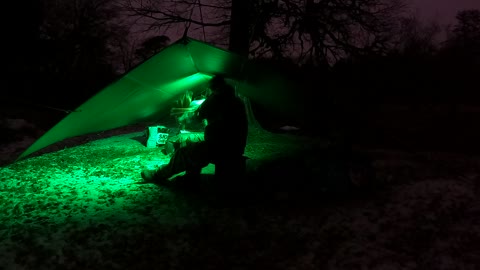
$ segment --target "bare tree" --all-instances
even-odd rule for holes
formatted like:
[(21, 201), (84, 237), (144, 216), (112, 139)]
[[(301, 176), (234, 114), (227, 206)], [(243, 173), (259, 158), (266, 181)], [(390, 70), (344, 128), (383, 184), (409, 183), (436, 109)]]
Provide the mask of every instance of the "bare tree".
[(45, 64), (57, 66), (52, 68), (64, 73), (64, 75), (73, 76), (75, 73), (92, 70), (92, 65), (110, 65), (113, 54), (111, 41), (119, 39), (128, 32), (122, 25), (118, 25), (113, 19), (118, 15), (112, 0), (78, 0), (65, 2), (49, 0), (44, 2), (44, 17), (41, 26), (41, 39), (46, 51), (44, 62)]
[(438, 49), (440, 41), (439, 36), (441, 33), (441, 26), (435, 21), (425, 24), (420, 21), (416, 16), (408, 17), (400, 18), (398, 31), (393, 43), (392, 51), (406, 55), (414, 56), (423, 55), (433, 55)]
[(207, 38), (207, 32), (209, 41), (221, 43), (225, 44), (225, 39), (228, 38), (228, 31), (225, 31), (230, 24), (230, 9), (232, 2), (231, 0), (224, 1), (218, 0), (166, 0), (162, 1), (148, 0), (125, 0), (121, 2), (129, 17), (133, 18), (139, 32), (152, 32), (156, 35), (175, 36), (179, 38), (186, 33), (190, 36), (201, 38)]
[(250, 55), (261, 57), (266, 55), (276, 58), (296, 57), (301, 61), (314, 61), (318, 63), (331, 63), (342, 57), (357, 54), (386, 51), (390, 46), (392, 29), (396, 27), (395, 18), (400, 15), (405, 5), (399, 0), (233, 0), (229, 1), (211, 0), (167, 0), (163, 1), (143, 0), (126, 0), (125, 6), (130, 15), (138, 18), (138, 22), (144, 24), (146, 30), (157, 30), (161, 35), (178, 28), (190, 31), (189, 35), (199, 35), (208, 41), (217, 44), (230, 40), (229, 46), (241, 52), (245, 46), (240, 44), (247, 44)]
[(117, 48), (118, 42), (122, 42), (129, 30), (123, 25), (119, 24), (117, 18), (118, 14), (117, 9), (112, 0), (84, 0), (64, 1), (46, 0), (42, 2), (43, 8), (43, 15), (40, 27), (40, 44), (43, 53), (39, 57), (41, 78), (52, 92), (56, 92), (55, 88), (64, 89), (75, 89), (74, 94), (81, 95), (80, 99), (90, 97), (96, 90), (112, 80), (116, 68)]
[(144, 61), (152, 56), (157, 53), (164, 48), (170, 43), (170, 38), (166, 36), (162, 35), (163, 36), (155, 36), (148, 39), (144, 41), (138, 49), (136, 49), (135, 53), (139, 58), (140, 61)]
[(448, 42), (449, 46), (456, 47), (470, 54), (474, 54), (478, 57), (480, 54), (480, 10), (463, 10), (458, 12), (456, 16), (457, 22), (454, 26), (452, 36)]
[[(368, 0), (348, 1), (326, 0), (319, 1), (313, 0), (300, 1), (284, 1), (273, 18), (286, 27), (271, 39), (276, 42), (268, 47), (273, 47), (277, 45), (279, 52), (298, 51), (299, 60), (311, 60), (330, 65), (340, 59), (351, 55), (373, 53), (382, 53), (388, 49), (392, 36), (392, 30), (396, 27), (394, 19), (402, 12), (403, 5), (398, 1)], [(257, 39), (261, 41), (262, 37)]]
[(116, 36), (112, 39), (111, 44), (112, 49), (117, 57), (112, 61), (116, 68), (116, 73), (123, 74), (128, 71), (132, 69), (137, 63), (138, 59), (136, 53), (138, 41), (136, 38), (128, 39), (124, 38), (129, 34), (125, 32), (125, 36)]

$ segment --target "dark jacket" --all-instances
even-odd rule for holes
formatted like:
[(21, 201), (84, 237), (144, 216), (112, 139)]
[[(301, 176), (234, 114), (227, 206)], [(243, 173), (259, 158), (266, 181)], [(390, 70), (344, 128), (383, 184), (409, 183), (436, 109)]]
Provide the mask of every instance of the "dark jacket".
[(206, 119), (207, 123), (205, 130), (204, 137), (211, 150), (211, 154), (216, 158), (243, 155), (247, 140), (248, 126), (248, 121), (245, 106), (242, 100), (236, 96), (234, 90), (228, 85), (224, 85), (230, 89), (224, 89), (224, 91), (218, 91), (209, 96), (201, 105), (197, 111), (197, 114), (200, 119)]

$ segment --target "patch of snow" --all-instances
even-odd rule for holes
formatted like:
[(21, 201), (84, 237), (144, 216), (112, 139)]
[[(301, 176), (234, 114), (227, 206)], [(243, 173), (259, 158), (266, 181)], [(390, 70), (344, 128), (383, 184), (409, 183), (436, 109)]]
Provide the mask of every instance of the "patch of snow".
[(18, 130), (27, 129), (37, 129), (37, 127), (33, 124), (29, 122), (24, 119), (13, 119), (8, 118), (0, 120), (1, 126), (5, 128), (18, 131)]
[(36, 138), (32, 137), (22, 137), (17, 139), (20, 139), (0, 146), (0, 166), (4, 164), (12, 162), (17, 159), (19, 155), (31, 145), (35, 142)]
[(280, 127), (280, 130), (285, 131), (296, 131), (301, 130), (298, 127), (286, 125), (287, 126), (284, 126)]

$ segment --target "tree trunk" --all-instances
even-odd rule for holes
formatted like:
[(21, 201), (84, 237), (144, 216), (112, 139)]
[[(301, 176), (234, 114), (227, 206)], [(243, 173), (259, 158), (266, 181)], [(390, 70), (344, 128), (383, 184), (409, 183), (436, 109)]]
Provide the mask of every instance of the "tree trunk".
[(231, 17), (230, 33), (229, 44), (229, 50), (243, 56), (248, 57), (250, 44), (250, 35), (249, 30), (251, 22), (249, 20), (250, 16), (249, 15), (250, 4), (251, 0), (232, 0)]
[[(248, 20), (252, 17), (249, 15), (249, 11), (251, 4), (251, 0), (232, 0), (231, 17), (230, 33), (229, 42), (229, 51), (236, 53), (248, 59), (249, 54), (250, 42), (250, 28), (251, 22)], [(259, 125), (253, 113), (250, 100), (246, 97), (242, 97), (243, 101), (244, 101), (247, 113), (249, 125), (251, 126), (258, 127)]]

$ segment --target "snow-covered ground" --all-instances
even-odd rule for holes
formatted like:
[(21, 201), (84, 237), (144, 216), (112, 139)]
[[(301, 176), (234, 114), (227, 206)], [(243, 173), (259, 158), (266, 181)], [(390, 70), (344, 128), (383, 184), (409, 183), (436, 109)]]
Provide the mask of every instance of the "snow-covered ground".
[[(295, 166), (314, 172), (320, 178), (326, 161), (312, 151), (309, 156), (294, 155), (291, 147), (313, 143), (306, 138), (284, 134), (273, 134), (257, 130), (251, 132), (246, 153), (261, 170), (262, 164), (270, 164), (262, 171), (263, 183), (249, 183), (248, 191), (231, 200), (215, 199), (219, 194), (203, 188), (187, 192), (149, 184), (138, 184), (141, 169), (169, 161), (156, 149), (148, 149), (136, 140), (142, 133), (133, 132), (97, 138), (79, 139), (77, 145), (73, 144), (42, 155), (11, 163), (33, 140), (33, 136), (23, 136), (9, 144), (1, 145), (2, 161), (11, 161), (0, 168), (0, 269), (383, 269), (480, 269), (480, 158), (451, 153), (408, 152), (385, 149), (359, 149), (371, 158), (376, 177), (353, 193), (334, 195), (314, 190), (304, 193), (293, 188), (307, 175)], [(299, 174), (286, 174), (291, 190), (270, 194), (267, 189), (276, 190), (282, 172), (295, 171)], [(207, 175), (213, 171), (210, 165), (203, 172)], [(320, 146), (317, 141), (312, 147)]]
[(32, 123), (24, 119), (18, 118), (5, 118), (0, 120), (0, 139), (1, 137), (0, 146), (0, 165), (4, 165), (12, 162), (13, 161), (38, 138), (45, 132), (42, 129), (36, 126)]

